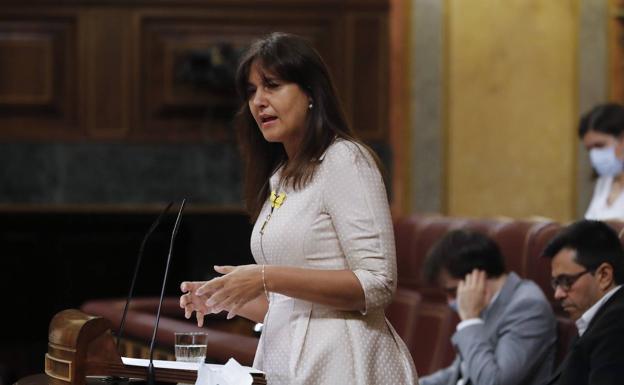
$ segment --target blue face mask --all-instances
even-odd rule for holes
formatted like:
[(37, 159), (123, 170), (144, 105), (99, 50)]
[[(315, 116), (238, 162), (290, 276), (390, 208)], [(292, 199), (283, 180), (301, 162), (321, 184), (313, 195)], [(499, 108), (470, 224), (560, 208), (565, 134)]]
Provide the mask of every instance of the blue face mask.
[(616, 157), (614, 145), (609, 147), (594, 148), (589, 151), (589, 155), (592, 166), (600, 176), (614, 176), (620, 174), (624, 169), (624, 162)]
[(449, 301), (448, 300), (448, 305), (454, 312), (458, 313), (458, 304), (456, 299), (454, 299)]

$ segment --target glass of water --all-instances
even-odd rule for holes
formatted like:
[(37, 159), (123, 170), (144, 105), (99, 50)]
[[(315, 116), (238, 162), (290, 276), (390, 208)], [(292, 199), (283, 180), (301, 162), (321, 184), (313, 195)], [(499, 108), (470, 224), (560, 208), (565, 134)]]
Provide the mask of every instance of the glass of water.
[(203, 363), (205, 359), (207, 347), (207, 334), (204, 332), (175, 332), (175, 356), (177, 361)]

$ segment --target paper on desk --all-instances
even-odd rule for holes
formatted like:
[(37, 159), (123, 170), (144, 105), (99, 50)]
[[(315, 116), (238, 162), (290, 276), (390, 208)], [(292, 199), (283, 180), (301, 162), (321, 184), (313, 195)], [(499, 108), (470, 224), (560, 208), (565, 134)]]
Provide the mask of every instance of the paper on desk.
[(201, 365), (198, 371), (197, 381), (196, 381), (195, 385), (252, 385), (253, 379), (248, 370), (241, 366), (237, 361), (232, 358), (230, 358), (226, 364), (217, 369), (206, 364)]
[[(164, 360), (153, 360), (153, 364), (155, 368), (173, 369), (186, 370), (190, 370), (194, 371), (198, 369), (199, 364), (192, 362), (170, 361)], [(124, 364), (132, 366), (147, 367), (149, 364), (149, 360), (125, 357), (121, 357)], [(238, 365), (249, 373), (258, 374), (263, 372), (251, 367), (243, 366)], [(224, 365), (212, 364), (203, 364), (214, 370), (220, 371)]]
[[(153, 366), (156, 368), (170, 369), (189, 370), (197, 370), (199, 365), (198, 363), (194, 362), (168, 361), (169, 360), (153, 360)], [(149, 359), (142, 359), (126, 357), (122, 357), (122, 361), (125, 365), (145, 367), (149, 365)]]

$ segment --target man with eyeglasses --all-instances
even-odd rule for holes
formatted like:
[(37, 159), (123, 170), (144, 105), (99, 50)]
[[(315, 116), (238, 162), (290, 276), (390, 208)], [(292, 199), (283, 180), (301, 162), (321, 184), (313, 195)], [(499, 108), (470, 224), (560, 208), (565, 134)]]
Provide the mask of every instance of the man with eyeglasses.
[(551, 283), (553, 287), (555, 299), (560, 302), (562, 307), (576, 323), (579, 337), (573, 344), (564, 360), (548, 384), (566, 385), (571, 384), (585, 384), (608, 385), (624, 383), (624, 290), (620, 290), (624, 277), (624, 251), (617, 235), (613, 229), (603, 222), (597, 221), (582, 220), (567, 227), (550, 241), (543, 253), (545, 257), (551, 258)]
[(446, 292), (449, 305), (457, 311), (461, 319), (452, 338), (452, 342), (458, 354), (450, 366), (420, 379), (420, 385), (542, 385), (550, 377), (553, 367), (556, 336), (556, 322), (551, 306), (543, 293), (535, 283), (522, 279), (514, 272), (506, 272), (504, 259), (497, 244), (485, 235), (470, 230), (456, 230), (448, 233), (433, 247), (427, 256), (424, 266), (425, 278), (430, 282), (436, 284)]

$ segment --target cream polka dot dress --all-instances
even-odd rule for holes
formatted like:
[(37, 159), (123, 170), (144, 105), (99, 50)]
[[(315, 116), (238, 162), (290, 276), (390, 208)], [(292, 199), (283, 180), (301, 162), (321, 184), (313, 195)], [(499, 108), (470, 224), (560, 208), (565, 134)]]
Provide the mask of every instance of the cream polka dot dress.
[(361, 283), (365, 294), (366, 308), (364, 312), (344, 311), (270, 292), (270, 303), (253, 366), (267, 373), (268, 385), (418, 384), (414, 363), (406, 347), (384, 316), (384, 309), (391, 301), (396, 285), (396, 259), (392, 224), (384, 184), (376, 165), (366, 150), (347, 140), (337, 140), (326, 151), (312, 181), (303, 189), (296, 191), (289, 187), (278, 189), (280, 175), (279, 170), (271, 179), (271, 188), (287, 195), (281, 207), (275, 208), (261, 235), (260, 229), (270, 211), (268, 200), (261, 212), (252, 233), (251, 248), (257, 264), (294, 266), (317, 269), (351, 269)]

